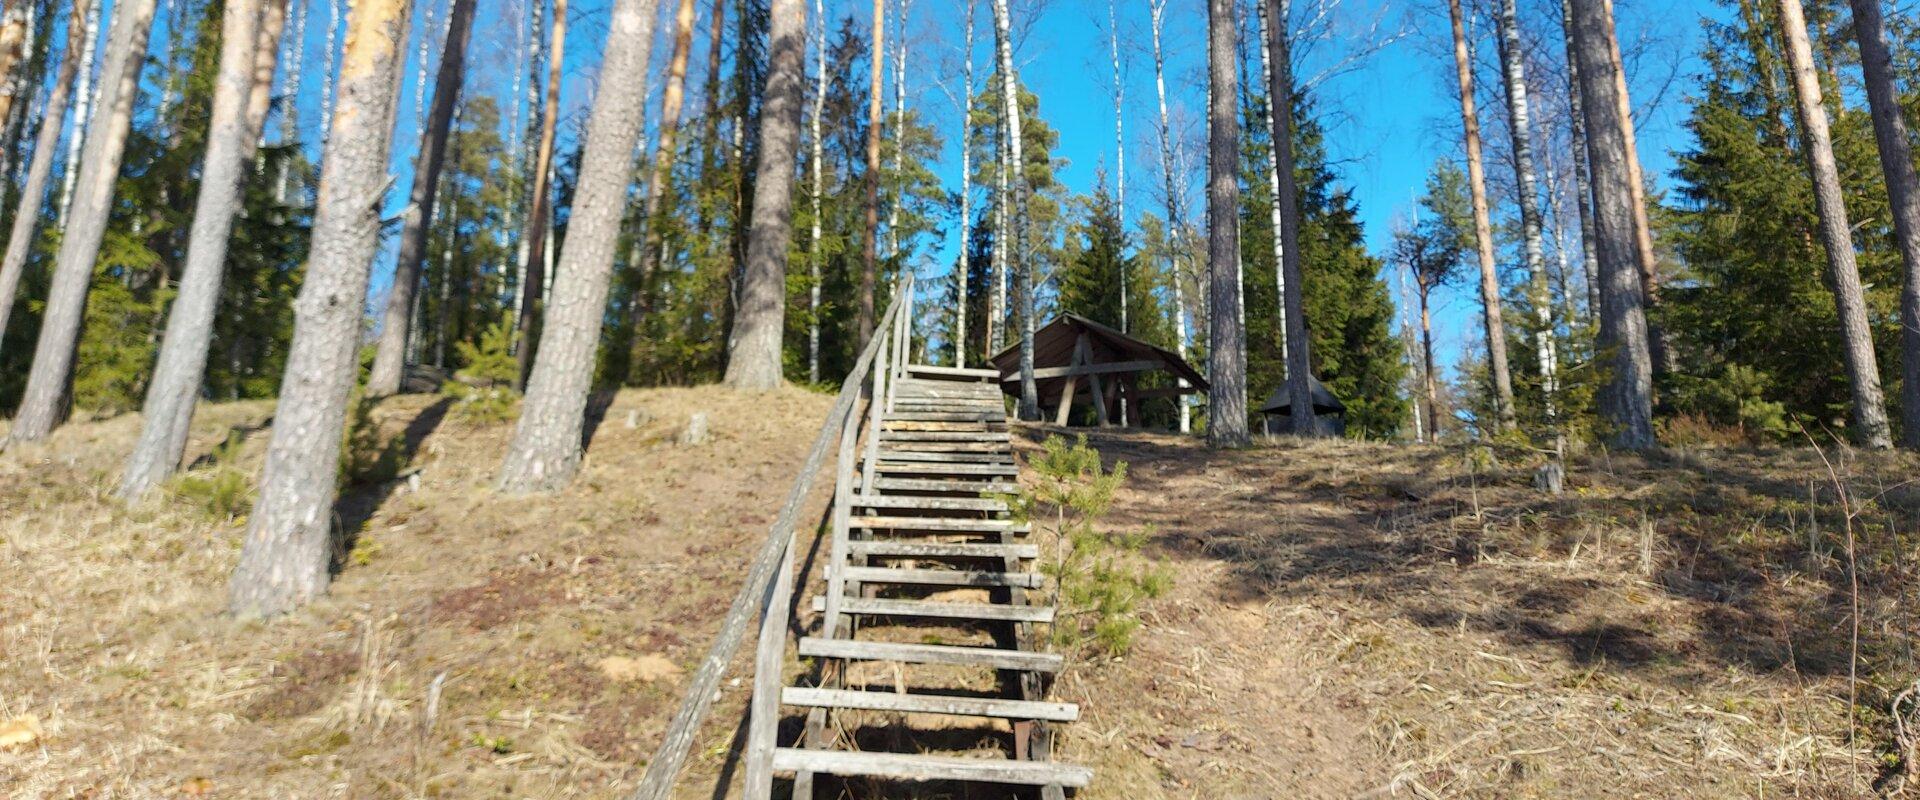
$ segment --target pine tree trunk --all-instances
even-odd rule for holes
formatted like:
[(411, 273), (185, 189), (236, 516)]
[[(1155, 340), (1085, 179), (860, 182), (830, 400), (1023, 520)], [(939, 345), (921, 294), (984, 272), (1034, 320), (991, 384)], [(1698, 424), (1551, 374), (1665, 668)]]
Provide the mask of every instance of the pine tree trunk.
[[(0, 344), (4, 344), (4, 339), (22, 275), (35, 238), (69, 101), (83, 61), (70, 49), (64, 57), (46, 102), (28, 170), (10, 227), (4, 256), (0, 258)], [(91, 0), (76, 0), (68, 26), (69, 37), (83, 35), (85, 20), (94, 4)]]
[(1209, 333), (1208, 441), (1213, 447), (1238, 447), (1250, 444), (1245, 391), (1245, 340), (1237, 309), (1240, 303), (1239, 256), (1239, 128), (1236, 104), (1239, 90), (1235, 65), (1237, 28), (1233, 0), (1208, 0), (1209, 121), (1208, 181), (1208, 248), (1209, 300), (1212, 322)]
[[(1179, 266), (1181, 219), (1173, 142), (1168, 107), (1165, 74), (1165, 56), (1163, 44), (1164, 16), (1167, 0), (1150, 0), (1151, 28), (1158, 110), (1158, 147), (1165, 199), (1166, 231), (1168, 254), (1166, 267), (1174, 296), (1173, 313), (1176, 332), (1176, 345), (1182, 358), (1188, 357), (1190, 345), (1184, 286)], [(1174, 397), (1178, 412), (1178, 431), (1184, 434), (1191, 431), (1191, 404), (1186, 394)], [(1184, 379), (1178, 379), (1179, 388), (1187, 387)]]
[(522, 269), (525, 279), (519, 290), (525, 296), (520, 305), (516, 353), (519, 363), (518, 383), (524, 389), (531, 372), (542, 333), (543, 297), (549, 278), (546, 273), (548, 236), (551, 217), (553, 158), (567, 27), (567, 0), (553, 0), (552, 39), (548, 55), (548, 76), (542, 110), (541, 131), (536, 150), (528, 215), (522, 240), (526, 254)]
[(1902, 330), (1902, 374), (1901, 407), (1903, 423), (1903, 444), (1909, 448), (1920, 448), (1920, 179), (1916, 179), (1907, 126), (1903, 115), (1879, 0), (1851, 0), (1866, 92), (1871, 113), (1895, 231), (1895, 243), (1900, 252), (1905, 272), (1901, 308)]
[(1318, 436), (1323, 432), (1316, 421), (1311, 389), (1311, 348), (1304, 315), (1304, 274), (1299, 243), (1299, 216), (1291, 129), (1294, 89), (1291, 72), (1291, 42), (1286, 13), (1287, 4), (1281, 0), (1266, 0), (1267, 16), (1272, 18), (1263, 52), (1270, 51), (1268, 70), (1273, 161), (1272, 177), (1278, 220), (1275, 233), (1279, 254), (1283, 340), (1292, 425), (1295, 435)]
[(1613, 24), (1606, 0), (1573, 0), (1572, 35), (1587, 131), (1588, 159), (1594, 197), (1594, 236), (1601, 288), (1600, 325), (1595, 347), (1610, 378), (1599, 392), (1598, 407), (1613, 446), (1638, 451), (1655, 446), (1652, 424), (1652, 366), (1639, 269), (1634, 216), (1635, 200), (1628, 162), (1631, 158), (1617, 95), (1620, 88), (1610, 73), (1609, 43)]
[(662, 103), (662, 112), (649, 175), (645, 187), (640, 223), (640, 233), (630, 258), (635, 266), (634, 296), (629, 301), (628, 323), (636, 335), (642, 319), (649, 310), (651, 278), (656, 269), (662, 242), (662, 232), (658, 223), (659, 209), (669, 183), (684, 103), (684, 94), (695, 18), (693, 0), (680, 0), (675, 15), (675, 30)]
[(1487, 195), (1479, 129), (1474, 96), (1472, 67), (1461, 0), (1448, 0), (1452, 28), (1454, 57), (1456, 66), (1480, 272), (1480, 294), (1483, 305), (1483, 319), (1491, 372), (1498, 429), (1503, 432), (1515, 429), (1514, 398), (1507, 355), (1499, 284)]
[(861, 237), (862, 266), (856, 318), (856, 352), (864, 349), (873, 332), (876, 284), (878, 271), (877, 250), (879, 191), (880, 148), (883, 119), (883, 94), (885, 51), (885, 0), (874, 0), (872, 18), (868, 120), (863, 188), (865, 194), (863, 223)]
[(28, 45), (29, 3), (19, 2), (12, 5), (0, 19), (0, 120), (7, 120), (11, 117), (17, 95), (25, 86), (17, 73), (25, 63), (24, 52)]
[(1892, 445), (1866, 305), (1830, 135), (1828, 117), (1807, 34), (1807, 26), (1800, 0), (1778, 0), (1781, 27), (1786, 45), (1803, 139), (1801, 144), (1812, 181), (1819, 221), (1819, 233), (1828, 261), (1830, 286), (1835, 298), (1852, 393), (1853, 418), (1859, 443), (1878, 450)]
[(805, 10), (801, 0), (772, 0), (769, 7), (769, 57), (758, 134), (758, 161), (740, 306), (732, 329), (725, 383), (735, 389), (761, 391), (776, 388), (784, 383), (782, 371), (785, 318), (785, 284), (788, 248), (791, 240), (793, 161), (797, 152), (805, 69)]
[(121, 0), (115, 11), (103, 76), (104, 84), (92, 135), (88, 138), (77, 184), (77, 192), (55, 261), (54, 274), (25, 391), (9, 437), (15, 442), (42, 441), (65, 416), (74, 357), (84, 315), (88, 290), (109, 219), (112, 195), (123, 157), (155, 9), (154, 0)]
[(1558, 435), (1557, 406), (1557, 356), (1551, 307), (1551, 296), (1544, 250), (1543, 231), (1531, 134), (1530, 105), (1518, 19), (1517, 0), (1503, 0), (1498, 13), (1499, 48), (1514, 158), (1517, 197), (1522, 224), (1523, 252), (1529, 275), (1529, 302), (1535, 318), (1534, 342), (1547, 424)]
[(243, 617), (282, 614), (323, 594), (327, 587), (340, 452), (350, 394), (356, 378), (356, 356), (370, 265), (379, 243), (379, 207), (387, 182), (387, 161), (410, 16), (410, 0), (358, 0), (353, 8), (339, 82), (340, 100), (325, 152), (306, 275), (295, 304), (295, 327), (258, 491), (241, 556), (229, 585), (229, 611)]
[(1040, 409), (1034, 372), (1035, 297), (1032, 266), (1027, 256), (1025, 227), (1027, 190), (1024, 172), (1023, 139), (1016, 75), (1012, 53), (1008, 0), (994, 0), (997, 58), (1001, 74), (1003, 110), (1006, 123), (1008, 171), (1012, 173), (1008, 190), (1011, 196), (1001, 204), (1008, 215), (1008, 240), (1006, 248), (1015, 285), (1015, 308), (1021, 324), (1019, 348), (1020, 398), (1018, 412), (1023, 420), (1039, 419)]
[[(824, 154), (823, 123), (828, 84), (827, 50), (828, 46), (824, 0), (815, 0), (814, 11), (816, 34), (817, 71), (811, 121), (810, 140), (811, 148), (810, 175), (812, 214), (808, 256), (809, 278), (808, 321), (808, 381), (815, 384), (820, 382), (820, 322), (822, 263), (823, 165)], [(966, 252), (964, 246), (961, 251), (963, 289)], [(963, 145), (962, 152), (964, 166), (967, 151)], [(967, 180), (963, 166), (963, 191)], [(964, 310), (962, 310), (962, 329), (964, 329)]]
[[(584, 417), (607, 300), (615, 250), (624, 218), (624, 204), (634, 167), (634, 153), (640, 137), (645, 91), (643, 81), (603, 83), (594, 102), (587, 126), (565, 249), (560, 253), (551, 309), (515, 435), (501, 470), (499, 486), (505, 492), (545, 491), (565, 486), (579, 469)], [(651, 50), (655, 0), (615, 0), (601, 72), (607, 75), (641, 75), (645, 70)]]
[(398, 393), (404, 372), (409, 319), (424, 262), (448, 140), (465, 75), (465, 53), (475, 13), (476, 0), (452, 0), (441, 59), (434, 82), (432, 106), (423, 129), (409, 200), (403, 216), (395, 274), (383, 316), (382, 328), (366, 392), (374, 398)]
[(128, 461), (117, 493), (122, 499), (136, 502), (174, 473), (184, 454), (194, 409), (204, 377), (234, 220), (239, 213), (265, 113), (278, 49), (278, 29), (284, 21), (285, 0), (227, 0), (222, 10), (221, 51), (209, 126), (207, 153), (201, 174), (185, 261), (145, 400), (141, 435)]
[(1592, 205), (1593, 195), (1588, 157), (1588, 143), (1584, 105), (1580, 90), (1581, 78), (1572, 33), (1572, 13), (1571, 0), (1560, 0), (1567, 63), (1571, 157), (1574, 163), (1575, 195), (1580, 228), (1582, 274), (1587, 286), (1589, 317), (1597, 317), (1600, 309), (1600, 282), (1596, 269), (1595, 223)]
[[(1658, 263), (1653, 244), (1643, 170), (1638, 154), (1637, 137), (1621, 50), (1614, 26), (1609, 24), (1605, 32), (1608, 58), (1607, 72), (1616, 87), (1614, 97), (1627, 151), (1627, 165), (1633, 200), (1634, 241), (1637, 253), (1637, 267), (1645, 307), (1650, 310), (1658, 306)], [(1664, 336), (1658, 325), (1649, 319), (1647, 324), (1650, 350), (1656, 370), (1669, 369), (1671, 356), (1664, 342)], [(1613, 20), (1613, 0), (1603, 0), (1607, 19)]]

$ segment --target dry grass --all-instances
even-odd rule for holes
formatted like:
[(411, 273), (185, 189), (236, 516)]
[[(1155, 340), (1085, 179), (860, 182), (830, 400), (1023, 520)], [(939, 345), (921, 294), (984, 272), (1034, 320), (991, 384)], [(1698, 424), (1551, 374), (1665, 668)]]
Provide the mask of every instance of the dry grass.
[[(1860, 685), (1851, 686), (1845, 523), (1814, 453), (1730, 451), (1644, 459), (1592, 457), (1570, 469), (1568, 495), (1551, 499), (1529, 489), (1527, 473), (1475, 471), (1461, 451), (1330, 442), (1215, 453), (1169, 435), (1094, 434), (1093, 444), (1133, 468), (1108, 527), (1154, 529), (1148, 555), (1174, 568), (1174, 590), (1146, 606), (1134, 649), (1123, 658), (1076, 663), (1055, 693), (1083, 705), (1083, 721), (1066, 728), (1063, 757), (1099, 770), (1087, 798), (1604, 797), (1855, 797), (1872, 795), (1896, 728), (1881, 710), (1912, 676), (1915, 494), (1899, 484), (1917, 465), (1905, 455), (1841, 462), (1842, 478), (1862, 503), (1854, 520), (1864, 601)], [(0, 457), (0, 720), (34, 714), (44, 738), (0, 753), (0, 796), (37, 797), (620, 797), (632, 787), (830, 401), (801, 391), (749, 398), (712, 388), (622, 392), (605, 413), (580, 482), (559, 495), (507, 499), (489, 486), (510, 427), (467, 423), (424, 396), (388, 401), (377, 416), (412, 443), (410, 477), (352, 491), (341, 505), (341, 527), (355, 534), (330, 597), (282, 621), (237, 624), (220, 613), (244, 521), (210, 514), (189, 494), (128, 511), (106, 497), (137, 418), (67, 425), (47, 447)], [(746, 683), (729, 681), (693, 757), (682, 797), (707, 797), (727, 781)], [(268, 404), (209, 406), (197, 422), (192, 452), (207, 453), (234, 428), (244, 433), (235, 468), (249, 475), (259, 464)], [(1005, 739), (1003, 725), (932, 733), (954, 751)], [(714, 441), (685, 447), (674, 438), (694, 410), (710, 413)], [(902, 676), (865, 664), (858, 684), (894, 686)]]
[[(582, 479), (565, 493), (504, 499), (488, 487), (511, 427), (469, 425), (427, 396), (389, 400), (376, 415), (394, 433), (411, 428), (413, 476), (384, 486), (356, 487), (341, 504), (341, 522), (354, 538), (330, 597), (284, 620), (238, 624), (221, 615), (226, 578), (237, 556), (242, 520), (213, 519), (178, 496), (129, 512), (107, 497), (137, 418), (68, 425), (44, 448), (0, 456), (0, 719), (38, 715), (46, 736), (29, 747), (0, 751), (0, 794), (9, 797), (617, 797), (630, 789), (681, 691), (685, 670), (704, 653), (746, 561), (776, 509), (831, 399), (797, 390), (751, 398), (714, 388), (622, 392), (595, 433)], [(234, 427), (249, 432), (238, 463), (248, 474), (259, 464), (269, 404), (209, 406), (197, 418), (192, 452), (206, 453)], [(706, 751), (696, 754), (687, 784), (711, 786), (722, 767), (744, 685), (727, 685)], [(695, 410), (709, 411), (714, 438), (703, 446), (681, 446), (673, 439)]]

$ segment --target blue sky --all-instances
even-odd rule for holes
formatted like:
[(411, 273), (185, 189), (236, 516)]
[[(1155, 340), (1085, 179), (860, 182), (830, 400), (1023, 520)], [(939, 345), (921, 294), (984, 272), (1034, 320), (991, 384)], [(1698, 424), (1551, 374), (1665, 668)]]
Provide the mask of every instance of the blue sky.
[[(1394, 220), (1407, 214), (1430, 166), (1439, 157), (1459, 159), (1462, 147), (1443, 0), (1294, 0), (1297, 20), (1313, 7), (1329, 7), (1327, 34), (1301, 55), (1300, 80), (1311, 80), (1352, 57), (1361, 59), (1313, 87), (1336, 173), (1356, 198), (1371, 250), (1383, 252)], [(1100, 170), (1112, 173), (1116, 157), (1105, 0), (1014, 0), (1021, 78), (1040, 98), (1040, 115), (1061, 134), (1056, 156), (1067, 162), (1060, 178), (1074, 191), (1090, 190)], [(1643, 162), (1657, 186), (1666, 186), (1675, 151), (1686, 148), (1685, 98), (1691, 92), (1703, 17), (1725, 13), (1713, 0), (1619, 0), (1620, 32), (1628, 51)], [(938, 80), (958, 81), (965, 0), (910, 0), (908, 100), (949, 141), (940, 176), (952, 187), (958, 186), (957, 110)], [(1148, 33), (1148, 0), (1118, 0), (1118, 21), (1125, 67), (1128, 203), (1132, 214), (1157, 203), (1154, 126), (1157, 119)], [(1205, 0), (1167, 0), (1167, 84), (1176, 125), (1197, 141), (1203, 98)], [(521, 61), (518, 25), (530, 0), (482, 1), (469, 58), (475, 72), (468, 85), (497, 93), (510, 114), (509, 88)], [(566, 122), (579, 121), (595, 89), (609, 0), (573, 0), (563, 96)], [(326, 10), (330, 0), (306, 0), (309, 4), (300, 104), (308, 142), (317, 142), (319, 94), (325, 72)], [(1474, 336), (1479, 301), (1468, 282), (1440, 297), (1436, 313), (1437, 347), (1450, 364)], [(417, 141), (414, 67), (418, 49), (411, 45), (394, 146), (396, 181), (387, 201), (390, 214), (403, 207)], [(1558, 54), (1558, 0), (1521, 0), (1530, 46)], [(984, 81), (991, 53), (990, 0), (978, 0), (977, 78)], [(689, 103), (698, 103), (709, 0), (700, 0)], [(1494, 83), (1481, 87), (1481, 125), (1490, 131), (1505, 126)], [(869, 19), (869, 0), (825, 0), (828, 16)], [(373, 301), (383, 296), (392, 277), (391, 245), (374, 267)], [(432, 13), (438, 31), (448, 0), (417, 0), (416, 27)], [(931, 264), (951, 264), (955, 241), (923, 242)], [(654, 74), (665, 57), (666, 43), (656, 38)], [(675, 3), (660, 0), (662, 26)], [(1489, 171), (1505, 169), (1490, 149)], [(657, 116), (657, 90), (649, 100), (649, 116)], [(1476, 56), (1484, 63), (1492, 58), (1490, 45)], [(1490, 68), (1479, 75), (1484, 83), (1496, 79)]]

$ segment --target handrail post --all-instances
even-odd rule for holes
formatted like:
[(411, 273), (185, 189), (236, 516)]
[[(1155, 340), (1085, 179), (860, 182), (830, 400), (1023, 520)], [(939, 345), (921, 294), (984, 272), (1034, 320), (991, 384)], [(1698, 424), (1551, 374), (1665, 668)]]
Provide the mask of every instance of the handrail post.
[(776, 746), (780, 696), (784, 683), (783, 674), (788, 616), (787, 611), (793, 591), (794, 542), (790, 536), (764, 599), (756, 652), (754, 681), (751, 701), (745, 786), (747, 800), (769, 800), (771, 793), (773, 752)]

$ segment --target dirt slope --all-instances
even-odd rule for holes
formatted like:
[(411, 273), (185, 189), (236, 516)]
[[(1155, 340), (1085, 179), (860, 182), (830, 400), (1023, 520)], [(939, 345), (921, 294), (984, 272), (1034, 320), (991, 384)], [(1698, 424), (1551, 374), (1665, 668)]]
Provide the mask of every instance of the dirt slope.
[[(1863, 714), (1860, 745), (1847, 744), (1848, 603), (1832, 491), (1807, 499), (1819, 462), (1806, 452), (1577, 464), (1568, 495), (1552, 500), (1528, 488), (1526, 474), (1475, 472), (1462, 452), (1336, 442), (1215, 454), (1170, 435), (1106, 433), (1092, 443), (1133, 470), (1108, 529), (1153, 529), (1148, 555), (1173, 567), (1173, 590), (1147, 606), (1135, 648), (1123, 658), (1084, 660), (1063, 676), (1057, 693), (1084, 706), (1063, 754), (1101, 771), (1089, 798), (1594, 797), (1852, 797), (1869, 795), (1886, 721)], [(35, 715), (44, 737), (0, 752), (0, 794), (8, 797), (615, 798), (631, 789), (831, 400), (798, 390), (748, 398), (711, 388), (622, 392), (603, 413), (581, 481), (560, 495), (506, 500), (488, 488), (510, 426), (467, 422), (433, 397), (397, 398), (376, 417), (409, 444), (412, 476), (353, 491), (340, 521), (355, 537), (331, 596), (283, 621), (236, 624), (219, 613), (243, 522), (209, 513), (206, 489), (127, 512), (106, 497), (137, 418), (68, 425), (48, 447), (0, 457), (0, 721)], [(1860, 518), (1861, 540), (1894, 556), (1860, 562), (1866, 597), (1862, 703), (1874, 707), (1904, 673), (1914, 588), (1886, 576), (1912, 573), (1912, 539), (1873, 527), (1913, 531), (1913, 498), (1896, 487)], [(728, 780), (745, 682), (728, 682), (695, 754), (682, 797), (709, 797)], [(242, 475), (258, 467), (268, 404), (213, 405), (197, 419), (193, 453), (203, 454), (235, 428), (246, 438), (231, 462)], [(1865, 494), (1912, 474), (1911, 462), (1897, 459), (1848, 467)], [(673, 439), (695, 409), (711, 414), (714, 441), (689, 447)], [(1809, 519), (1821, 520), (1824, 546), (1808, 553)]]

